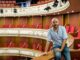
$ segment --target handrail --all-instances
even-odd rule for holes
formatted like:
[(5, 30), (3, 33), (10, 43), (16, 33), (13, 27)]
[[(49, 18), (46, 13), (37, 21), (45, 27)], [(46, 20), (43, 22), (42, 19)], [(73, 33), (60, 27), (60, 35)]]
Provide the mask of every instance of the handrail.
[(4, 56), (2, 55), (7, 56), (21, 56), (28, 57), (32, 58), (37, 57), (41, 55), (42, 55), (43, 52), (31, 49), (18, 48), (6, 48), (2, 47), (4, 48), (0, 48), (0, 56)]
[(31, 29), (25, 28), (1, 28), (0, 31), (0, 36), (21, 36), (30, 37), (43, 39), (47, 40), (47, 31), (49, 30), (43, 29), (33, 29), (29, 28)]

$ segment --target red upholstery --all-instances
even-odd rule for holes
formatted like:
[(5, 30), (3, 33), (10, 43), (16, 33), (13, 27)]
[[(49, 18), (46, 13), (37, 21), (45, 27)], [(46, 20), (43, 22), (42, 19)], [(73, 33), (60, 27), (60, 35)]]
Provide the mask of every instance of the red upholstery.
[(10, 25), (8, 24), (6, 24), (1, 27), (5, 28), (9, 28)]
[(15, 28), (15, 25), (10, 25), (10, 28)]
[(80, 47), (80, 43), (77, 44), (79, 50)]
[(42, 29), (42, 24), (39, 24), (35, 27), (41, 29)]
[(74, 26), (70, 25), (69, 25), (65, 27), (67, 28), (66, 29), (67, 33), (74, 33)]
[(37, 43), (38, 42), (34, 41), (32, 43), (32, 49), (37, 50)]
[(28, 25), (29, 28), (35, 28), (35, 25)]
[(15, 0), (11, 2), (15, 4), (17, 2)]
[(15, 44), (11, 41), (8, 46), (9, 47), (15, 47)]
[(5, 2), (6, 1), (2, 1), (3, 5)]
[(74, 31), (74, 26), (70, 26), (70, 33), (73, 33)]
[(45, 29), (49, 29), (49, 25), (47, 25), (46, 24)]
[(6, 47), (15, 47), (15, 43), (13, 41), (9, 41), (11, 42), (8, 42)]
[(21, 41), (19, 47), (22, 48), (28, 48), (28, 41)]
[(15, 25), (11, 24), (6, 24), (1, 27), (3, 28), (15, 28)]
[(6, 37), (5, 43), (5, 47), (16, 47), (16, 45), (11, 37)]
[(28, 26), (29, 25), (25, 25), (23, 23), (22, 27), (24, 28), (27, 28)]
[(69, 26), (64, 27), (66, 28), (67, 33), (69, 33)]
[(19, 24), (15, 27), (18, 28), (22, 28), (22, 24)]
[(10, 2), (6, 1), (4, 2), (7, 4)]
[(41, 42), (40, 42), (36, 40), (37, 41), (33, 41), (32, 46), (33, 49), (42, 51), (42, 46)]
[(42, 51), (42, 47), (40, 43), (38, 42), (37, 46), (37, 50), (38, 50)]
[(76, 39), (80, 39), (80, 30), (77, 35), (78, 36), (74, 38)]

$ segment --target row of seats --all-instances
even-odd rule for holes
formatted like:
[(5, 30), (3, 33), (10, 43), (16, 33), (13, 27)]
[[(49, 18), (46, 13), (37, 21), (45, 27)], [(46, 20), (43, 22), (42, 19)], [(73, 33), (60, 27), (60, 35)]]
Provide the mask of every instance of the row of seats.
[(0, 4), (0, 7), (4, 8), (15, 7), (15, 4)]
[(80, 39), (80, 28), (79, 27), (75, 27), (71, 25), (68, 25), (64, 28), (66, 28), (67, 33), (69, 33), (73, 35), (75, 39)]
[(16, 1), (15, 0), (7, 1), (9, 0), (5, 1), (0, 1), (0, 7), (5, 7), (3, 8), (10, 7), (14, 7), (16, 3)]
[(64, 28), (66, 28), (67, 33), (74, 33), (74, 26), (68, 25)]
[(12, 1), (0, 1), (0, 4), (15, 4), (17, 2), (14, 0), (10, 0)]
[[(31, 46), (28, 41), (29, 40), (22, 40), (18, 43), (13, 41), (14, 40), (7, 40), (4, 44), (3, 42), (3, 47), (1, 44), (0, 48), (1, 47), (13, 48), (17, 48), (15, 47), (20, 48), (28, 48), (41, 51), (44, 51), (45, 49), (44, 47), (43, 49), (42, 42), (40, 41), (32, 41)], [(30, 47), (31, 47), (32, 48), (30, 48)]]
[[(17, 47), (15, 43), (11, 40), (12, 41), (7, 41), (4, 45), (4, 47)], [(20, 41), (19, 47), (22, 48), (28, 48), (28, 41), (27, 40), (25, 41)]]
[(5, 24), (1, 26), (0, 27), (1, 28), (37, 28), (42, 29), (43, 28), (48, 29), (49, 27), (49, 25), (45, 25), (45, 27), (42, 26), (42, 24), (34, 25), (29, 25), (23, 24), (13, 25), (9, 24)]

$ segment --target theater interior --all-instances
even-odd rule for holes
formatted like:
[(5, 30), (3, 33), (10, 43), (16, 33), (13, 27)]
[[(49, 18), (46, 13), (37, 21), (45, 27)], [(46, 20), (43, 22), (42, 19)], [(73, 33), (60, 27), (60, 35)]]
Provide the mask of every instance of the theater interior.
[[(52, 42), (51, 41), (49, 45), (48, 42), (47, 34), (48, 30), (51, 26), (51, 19), (55, 17), (59, 19), (60, 23), (60, 25), (64, 26), (65, 27), (68, 34), (68, 38), (66, 44), (67, 42), (68, 47), (70, 48), (71, 60), (80, 60), (80, 6), (79, 8), (80, 4), (80, 0), (0, 0), (0, 60), (54, 60), (55, 55), (53, 54), (51, 50), (52, 46)], [(42, 55), (42, 54), (47, 51), (49, 53), (46, 55)], [(62, 57), (61, 60), (64, 60), (64, 57)]]

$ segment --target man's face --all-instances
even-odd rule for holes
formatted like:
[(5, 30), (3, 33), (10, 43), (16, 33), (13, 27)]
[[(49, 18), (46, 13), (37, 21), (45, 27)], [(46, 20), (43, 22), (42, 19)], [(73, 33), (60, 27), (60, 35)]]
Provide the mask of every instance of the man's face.
[(58, 20), (54, 20), (53, 22), (52, 20), (52, 25), (54, 28), (58, 28), (59, 24), (59, 21)]

